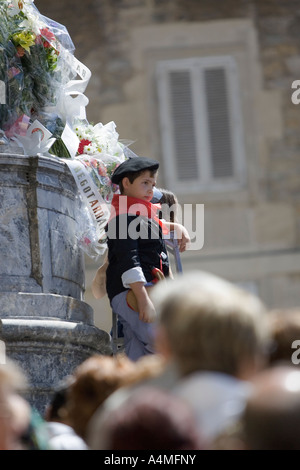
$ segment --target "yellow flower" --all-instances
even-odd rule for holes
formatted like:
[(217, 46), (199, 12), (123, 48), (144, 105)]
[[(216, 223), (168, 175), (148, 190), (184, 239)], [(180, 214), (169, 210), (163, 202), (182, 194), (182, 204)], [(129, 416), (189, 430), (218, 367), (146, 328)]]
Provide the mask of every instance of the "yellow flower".
[(33, 33), (29, 31), (24, 31), (13, 35), (13, 40), (15, 44), (15, 45), (19, 45), (25, 49), (29, 54), (30, 52), (30, 47), (34, 45), (35, 43), (36, 35)]

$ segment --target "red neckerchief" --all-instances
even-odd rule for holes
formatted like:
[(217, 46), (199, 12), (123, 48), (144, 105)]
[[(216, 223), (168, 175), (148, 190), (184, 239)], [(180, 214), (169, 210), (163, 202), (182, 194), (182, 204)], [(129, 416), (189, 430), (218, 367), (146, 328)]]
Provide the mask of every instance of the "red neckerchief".
[(168, 229), (161, 219), (157, 218), (157, 211), (161, 208), (161, 204), (154, 204), (141, 199), (118, 194), (114, 194), (111, 204), (112, 208), (110, 216), (109, 222), (115, 217), (121, 214), (137, 215), (146, 216), (150, 219), (155, 220), (161, 227), (164, 234), (170, 233)]

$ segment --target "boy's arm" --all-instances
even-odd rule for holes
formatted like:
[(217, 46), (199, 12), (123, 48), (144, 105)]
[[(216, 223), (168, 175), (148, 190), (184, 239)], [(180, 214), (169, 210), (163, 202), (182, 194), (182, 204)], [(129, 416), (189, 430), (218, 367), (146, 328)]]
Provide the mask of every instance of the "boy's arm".
[(138, 306), (139, 318), (142, 321), (146, 323), (150, 323), (155, 321), (156, 315), (154, 307), (152, 302), (148, 295), (147, 291), (144, 285), (144, 283), (140, 282), (135, 282), (130, 284), (130, 287), (135, 295), (137, 302)]

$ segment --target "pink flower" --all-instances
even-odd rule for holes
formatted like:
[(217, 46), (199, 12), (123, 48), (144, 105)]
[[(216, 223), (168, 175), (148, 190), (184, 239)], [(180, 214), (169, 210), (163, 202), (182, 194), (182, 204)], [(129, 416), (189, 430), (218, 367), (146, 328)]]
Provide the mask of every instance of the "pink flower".
[(90, 159), (90, 163), (92, 167), (97, 168), (97, 160), (95, 159)]
[(100, 164), (98, 167), (98, 174), (101, 176), (105, 176), (107, 175), (107, 171), (105, 167), (106, 166), (104, 166)]
[(11, 67), (8, 71), (8, 77), (11, 79), (15, 77), (16, 76), (21, 73), (21, 70), (20, 69), (15, 67)]

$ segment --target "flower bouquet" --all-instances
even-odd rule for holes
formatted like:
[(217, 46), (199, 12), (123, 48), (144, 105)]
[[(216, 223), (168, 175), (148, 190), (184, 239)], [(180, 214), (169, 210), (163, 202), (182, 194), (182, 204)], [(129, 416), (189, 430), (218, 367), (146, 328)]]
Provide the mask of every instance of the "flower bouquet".
[(74, 178), (77, 182), (82, 199), (86, 199), (88, 202), (82, 213), (80, 229), (81, 236), (80, 241), (81, 246), (88, 255), (97, 259), (99, 255), (102, 255), (106, 248), (106, 235), (104, 229), (109, 217), (110, 213), (109, 207), (114, 193), (119, 191), (118, 185), (111, 183), (111, 176), (116, 167), (128, 157), (129, 150), (127, 148), (129, 142), (123, 142), (119, 140), (119, 135), (116, 130), (116, 124), (112, 121), (105, 125), (99, 123), (94, 126), (83, 120), (76, 119), (73, 124), (73, 129), (78, 139), (79, 144), (74, 159), (66, 161), (73, 174)]
[(114, 122), (103, 125), (101, 122), (94, 126), (90, 124), (87, 125), (80, 121), (74, 122), (74, 129), (80, 143), (79, 144), (76, 158), (83, 163), (91, 177), (100, 191), (105, 202), (110, 203), (114, 192), (118, 191), (118, 186), (111, 183), (111, 175), (114, 170), (125, 158), (124, 151), (125, 145), (119, 141), (119, 135), (116, 131), (116, 126)]
[[(74, 47), (70, 37), (65, 27), (42, 16), (38, 11), (31, 0), (0, 0), (0, 80), (5, 90), (0, 106), (0, 127), (5, 133), (7, 139), (14, 139), (19, 136), (25, 136), (30, 123), (37, 119), (50, 130), (54, 137), (59, 139), (65, 126), (60, 116), (54, 113), (48, 113), (46, 109), (55, 107), (59, 96), (59, 90), (75, 76), (66, 58), (73, 53)], [(68, 155), (62, 144), (64, 156)]]
[[(90, 71), (74, 57), (75, 48), (66, 28), (58, 23), (40, 14), (34, 4), (34, 0), (0, 0), (0, 143), (12, 148), (17, 145), (28, 156), (40, 154), (62, 158), (69, 167), (77, 184), (79, 197), (84, 208), (80, 211), (76, 237), (90, 256), (102, 254), (106, 247), (104, 226), (109, 216), (109, 207), (113, 194), (118, 190), (118, 186), (112, 185), (110, 177), (113, 170), (128, 157), (128, 143), (120, 141), (114, 122), (93, 125), (88, 122), (85, 111), (88, 101), (84, 94), (91, 75)], [(98, 195), (91, 206), (87, 195), (88, 188), (93, 188), (93, 193)], [(83, 187), (80, 174), (84, 174), (87, 185)]]

